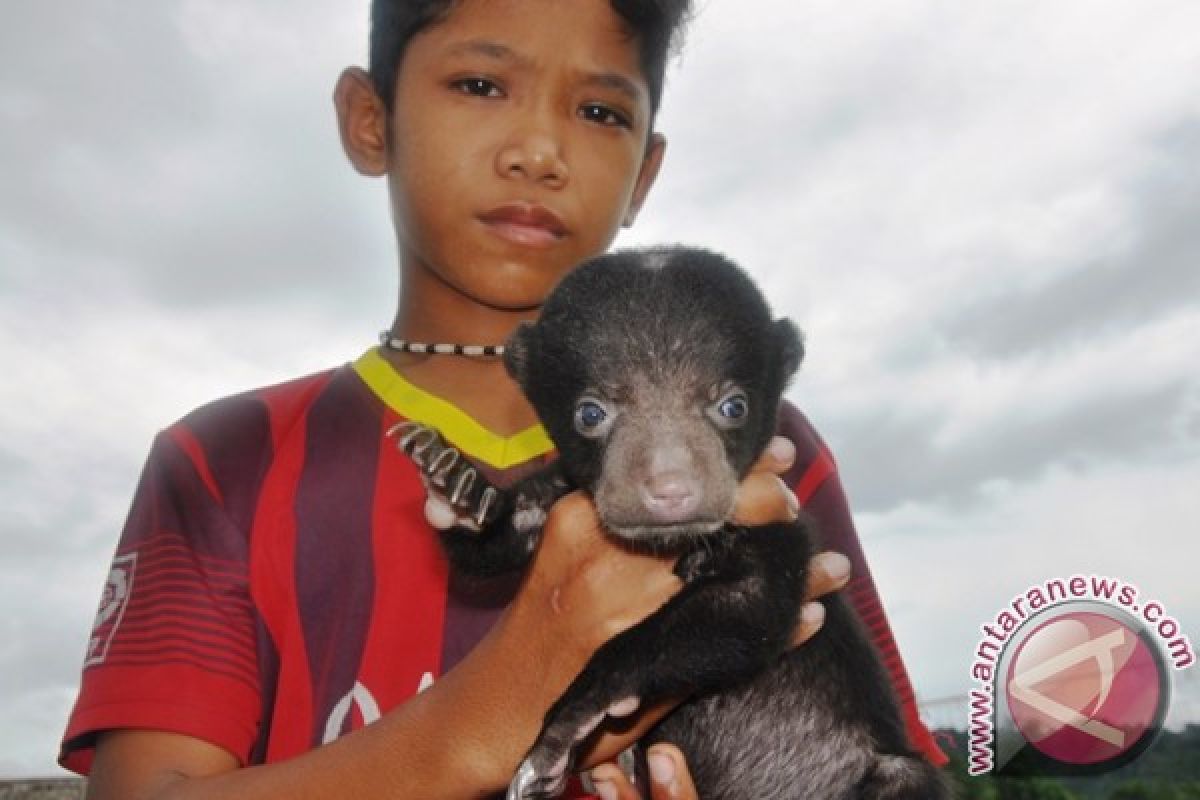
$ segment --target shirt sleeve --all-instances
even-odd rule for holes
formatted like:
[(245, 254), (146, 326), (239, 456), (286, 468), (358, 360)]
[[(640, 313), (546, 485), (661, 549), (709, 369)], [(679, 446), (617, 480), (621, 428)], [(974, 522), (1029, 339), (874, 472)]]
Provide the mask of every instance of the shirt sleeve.
[(123, 728), (153, 729), (193, 736), (222, 747), (245, 762), (257, 736), (261, 707), (256, 650), (256, 622), (249, 591), (247, 534), (229, 519), (199, 443), (184, 422), (157, 436), (145, 466), (105, 584), (85, 654), (80, 691), (65, 732), (59, 759), (65, 768), (85, 774), (90, 770), (96, 735), (105, 730)]
[(891, 680), (911, 746), (938, 767), (946, 764), (948, 760), (920, 718), (913, 688), (896, 643), (850, 514), (847, 501), (838, 477), (835, 463), (825, 444), (802, 413), (788, 403), (781, 410), (779, 433), (795, 442), (797, 450), (796, 464), (785, 479), (793, 487), (802, 506), (816, 521), (822, 549), (840, 552), (852, 562), (851, 580), (844, 592), (872, 639)]

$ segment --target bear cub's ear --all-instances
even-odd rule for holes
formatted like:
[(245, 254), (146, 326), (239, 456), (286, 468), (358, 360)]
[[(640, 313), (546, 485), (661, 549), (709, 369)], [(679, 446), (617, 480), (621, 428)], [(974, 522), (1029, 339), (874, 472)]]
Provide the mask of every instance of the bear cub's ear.
[(792, 321), (786, 317), (774, 321), (772, 331), (775, 341), (775, 350), (780, 377), (785, 381), (794, 375), (803, 359), (805, 353), (803, 335)]
[(526, 387), (530, 367), (538, 357), (538, 333), (535, 322), (526, 321), (520, 323), (510, 336), (505, 345), (504, 363), (508, 372), (522, 387)]

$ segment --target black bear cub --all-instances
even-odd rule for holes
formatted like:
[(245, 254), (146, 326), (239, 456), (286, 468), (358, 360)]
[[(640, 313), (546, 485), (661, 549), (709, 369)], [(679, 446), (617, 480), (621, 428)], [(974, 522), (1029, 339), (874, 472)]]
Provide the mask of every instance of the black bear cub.
[(804, 521), (746, 529), (730, 523), (736, 487), (774, 433), (783, 390), (803, 356), (801, 337), (788, 319), (774, 320), (760, 291), (732, 262), (705, 250), (671, 247), (617, 253), (592, 260), (569, 274), (549, 297), (537, 322), (524, 324), (510, 337), (504, 357), (560, 452), (553, 466), (502, 491), (492, 487), (434, 431), (409, 422), (397, 427), (398, 444), (423, 468), (431, 488), (457, 507), (461, 524), (441, 534), (453, 568), (472, 575), (491, 575), (524, 567), (537, 544), (549, 505), (576, 486), (591, 493), (606, 531), (636, 550), (677, 554), (683, 589), (652, 616), (606, 643), (547, 714), (541, 731), (509, 788), (509, 798), (550, 798), (562, 791), (579, 743), (606, 720), (665, 698), (691, 697), (646, 737), (680, 745), (704, 800), (784, 798), (904, 798), (932, 800), (949, 796), (937, 771), (910, 750), (885, 673), (852, 613), (839, 597), (827, 597), (825, 626), (807, 644), (791, 650), (814, 535)]

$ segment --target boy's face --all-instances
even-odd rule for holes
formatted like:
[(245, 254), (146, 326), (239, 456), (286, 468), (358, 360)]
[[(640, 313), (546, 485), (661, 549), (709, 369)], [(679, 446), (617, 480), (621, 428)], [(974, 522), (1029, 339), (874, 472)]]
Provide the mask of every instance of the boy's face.
[(628, 36), (608, 0), (461, 0), (446, 19), (412, 38), (398, 72), (387, 172), (395, 222), (406, 269), (427, 268), (457, 290), (486, 305), (506, 309), (536, 308), (565, 271), (608, 248), (622, 222), (630, 222), (653, 181), (665, 145), (660, 136), (649, 136), (651, 109), (635, 40)]

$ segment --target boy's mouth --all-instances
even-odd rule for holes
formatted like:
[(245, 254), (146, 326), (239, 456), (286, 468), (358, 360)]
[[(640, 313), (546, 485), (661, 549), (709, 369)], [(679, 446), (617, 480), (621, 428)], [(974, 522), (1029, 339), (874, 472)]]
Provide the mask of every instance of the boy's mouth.
[(561, 219), (552, 211), (540, 205), (519, 202), (502, 205), (482, 213), (477, 216), (493, 233), (515, 244), (537, 247), (546, 247), (556, 243), (566, 236), (567, 230)]

